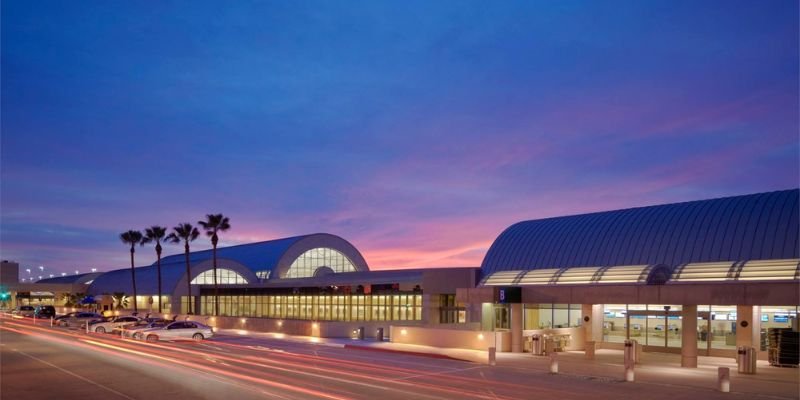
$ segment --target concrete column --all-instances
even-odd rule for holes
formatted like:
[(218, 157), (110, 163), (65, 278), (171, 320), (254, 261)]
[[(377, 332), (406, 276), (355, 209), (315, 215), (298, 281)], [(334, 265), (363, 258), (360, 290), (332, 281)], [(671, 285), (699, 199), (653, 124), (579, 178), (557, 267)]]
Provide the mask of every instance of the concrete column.
[(592, 325), (592, 340), (598, 343), (603, 342), (603, 330), (604, 308), (604, 304), (593, 304), (592, 307), (592, 318), (590, 322)]
[(681, 366), (687, 368), (697, 368), (697, 363), (698, 350), (697, 343), (697, 305), (682, 305), (682, 323)]
[(752, 321), (753, 313), (753, 306), (743, 305), (737, 305), (736, 346), (741, 346), (756, 347), (757, 341), (754, 341), (753, 334), (753, 319)]
[(523, 329), (522, 304), (519, 303), (511, 304), (511, 318), (510, 322), (511, 334), (511, 352), (523, 352)]
[(584, 332), (584, 342), (594, 341), (593, 336), (593, 325), (592, 304), (581, 304), (581, 311), (582, 325)]

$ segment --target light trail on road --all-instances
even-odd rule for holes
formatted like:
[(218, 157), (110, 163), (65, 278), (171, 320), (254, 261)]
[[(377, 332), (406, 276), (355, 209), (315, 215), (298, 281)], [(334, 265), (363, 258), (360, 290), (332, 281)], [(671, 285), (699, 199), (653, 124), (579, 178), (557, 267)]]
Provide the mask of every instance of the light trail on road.
[[(213, 342), (218, 349), (198, 346), (195, 342), (179, 343), (150, 343), (101, 334), (85, 334), (15, 321), (7, 321), (0, 328), (38, 337), (45, 340), (53, 340), (57, 337), (62, 344), (91, 346), (109, 355), (125, 353), (129, 357), (147, 358), (158, 367), (164, 364), (171, 364), (237, 380), (298, 393), (316, 398), (336, 399), (359, 398), (365, 390), (407, 395), (414, 392), (416, 398), (452, 398), (501, 399), (519, 398), (515, 395), (507, 396), (509, 390), (499, 395), (480, 389), (491, 382), (468, 378), (442, 377), (446, 372), (434, 371), (429, 374), (423, 371), (391, 366), (372, 365), (362, 362), (299, 354), (273, 350), (260, 350), (261, 357), (254, 355), (252, 347), (220, 342)], [(481, 386), (474, 385), (480, 381)]]

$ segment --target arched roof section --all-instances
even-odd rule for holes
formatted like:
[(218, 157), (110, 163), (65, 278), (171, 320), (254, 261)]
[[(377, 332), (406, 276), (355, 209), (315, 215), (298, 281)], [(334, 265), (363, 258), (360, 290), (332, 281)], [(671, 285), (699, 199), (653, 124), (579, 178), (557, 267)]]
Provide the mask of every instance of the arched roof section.
[[(97, 295), (107, 293), (122, 292), (129, 295), (133, 294), (130, 267), (117, 270), (110, 271), (95, 279), (88, 289), (89, 294)], [(185, 262), (177, 263), (173, 262), (167, 263), (162, 262), (162, 295), (182, 295), (186, 293), (186, 279)], [(152, 295), (158, 292), (157, 286), (158, 282), (157, 268), (155, 265), (136, 268), (137, 295)], [(218, 257), (217, 267), (232, 270), (243, 276), (249, 282), (257, 282), (258, 278), (251, 269), (233, 260)], [(202, 272), (213, 269), (213, 260), (202, 260), (190, 265), (191, 280)]]
[[(320, 247), (332, 248), (346, 255), (351, 261), (358, 271), (368, 271), (368, 267), (360, 253), (354, 246), (341, 237), (324, 233), (314, 234), (220, 248), (217, 249), (218, 267), (227, 267), (239, 273), (250, 282), (257, 282), (256, 271), (271, 271), (270, 277), (283, 277), (291, 264), (299, 255), (310, 249)], [(179, 292), (184, 294), (186, 285), (185, 280), (186, 271), (184, 253), (179, 253), (162, 258), (161, 264), (162, 274), (162, 290), (165, 295)], [(123, 268), (105, 273), (95, 279), (89, 289), (89, 293), (96, 294), (119, 292), (132, 293), (131, 276), (130, 268)], [(150, 295), (157, 292), (157, 268), (155, 264), (149, 266), (136, 268), (137, 293)], [(212, 267), (212, 250), (190, 252), (191, 278)]]
[(484, 276), (499, 271), (517, 271), (558, 268), (664, 264), (672, 267), (688, 263), (704, 262), (798, 258), (798, 213), (800, 189), (787, 190), (723, 198), (644, 207), (519, 222), (509, 227), (497, 237), (484, 258), (481, 269)]
[(368, 265), (359, 251), (351, 244), (343, 238), (333, 235), (323, 233), (306, 236), (292, 244), (285, 252), (278, 261), (273, 271), (273, 275), (283, 279), (294, 260), (307, 251), (316, 248), (330, 248), (338, 251), (348, 258), (355, 268), (356, 272), (369, 271)]

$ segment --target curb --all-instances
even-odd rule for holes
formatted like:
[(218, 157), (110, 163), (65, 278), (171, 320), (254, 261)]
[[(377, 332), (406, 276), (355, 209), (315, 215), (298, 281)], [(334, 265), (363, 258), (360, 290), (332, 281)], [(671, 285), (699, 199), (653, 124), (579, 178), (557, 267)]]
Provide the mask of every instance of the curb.
[(473, 361), (465, 359), (453, 357), (448, 355), (434, 353), (430, 353), (411, 351), (391, 349), (379, 348), (368, 346), (345, 344), (342, 348), (349, 349), (380, 352), (400, 354), (424, 357), (469, 362), (473, 362)]

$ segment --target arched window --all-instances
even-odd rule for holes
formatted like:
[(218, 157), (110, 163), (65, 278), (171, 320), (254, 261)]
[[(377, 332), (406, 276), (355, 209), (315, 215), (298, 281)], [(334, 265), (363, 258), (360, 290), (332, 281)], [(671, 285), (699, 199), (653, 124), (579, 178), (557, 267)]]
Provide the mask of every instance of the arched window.
[(314, 248), (303, 253), (292, 263), (284, 278), (296, 278), (313, 277), (317, 269), (321, 267), (329, 267), (334, 273), (349, 272), (357, 271), (354, 265), (345, 255), (338, 251), (330, 248)]
[[(217, 268), (217, 284), (247, 284), (248, 282), (244, 277), (232, 270), (221, 268)], [(205, 271), (194, 278), (190, 283), (196, 285), (214, 284), (214, 278), (213, 269)]]

